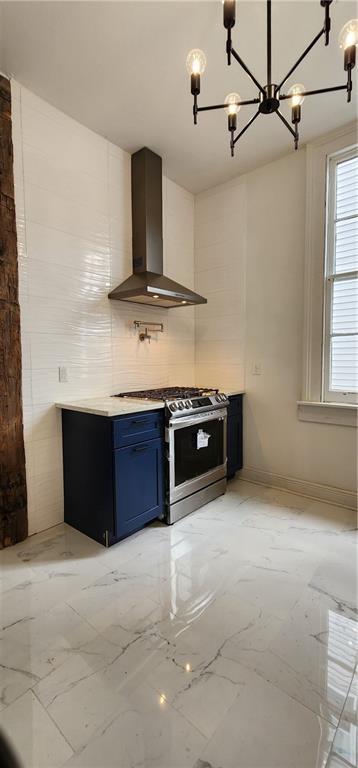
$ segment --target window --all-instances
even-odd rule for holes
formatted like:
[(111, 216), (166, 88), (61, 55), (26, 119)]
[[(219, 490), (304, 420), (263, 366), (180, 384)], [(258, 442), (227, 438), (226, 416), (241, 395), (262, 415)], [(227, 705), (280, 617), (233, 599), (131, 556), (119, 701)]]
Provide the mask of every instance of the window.
[(322, 398), (323, 402), (356, 402), (358, 390), (358, 153), (356, 148), (333, 154), (328, 158), (327, 173), (327, 192), (324, 301), (324, 331), (323, 354)]

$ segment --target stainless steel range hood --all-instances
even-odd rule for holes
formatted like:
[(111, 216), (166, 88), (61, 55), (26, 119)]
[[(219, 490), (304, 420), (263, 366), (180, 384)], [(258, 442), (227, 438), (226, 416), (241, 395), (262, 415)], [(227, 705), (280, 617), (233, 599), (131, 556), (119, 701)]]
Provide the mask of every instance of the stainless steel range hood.
[(163, 275), (162, 199), (162, 158), (147, 148), (143, 148), (131, 156), (132, 199), (132, 235), (133, 257), (133, 274), (108, 294), (109, 298), (124, 301), (168, 308), (207, 303), (206, 299), (187, 288)]

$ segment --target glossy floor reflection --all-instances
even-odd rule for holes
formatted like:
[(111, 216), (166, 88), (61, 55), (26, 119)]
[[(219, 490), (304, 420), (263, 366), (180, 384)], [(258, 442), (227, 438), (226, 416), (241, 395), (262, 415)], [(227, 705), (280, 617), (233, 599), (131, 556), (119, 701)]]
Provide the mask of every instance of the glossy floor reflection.
[(1, 605), (0, 663), (1, 667), (0, 726), (15, 744), (24, 768), (237, 768), (348, 768), (357, 764), (357, 563), (356, 516), (347, 510), (236, 480), (230, 483), (228, 493), (170, 528), (157, 523), (108, 550), (63, 524), (0, 553), (2, 594)]

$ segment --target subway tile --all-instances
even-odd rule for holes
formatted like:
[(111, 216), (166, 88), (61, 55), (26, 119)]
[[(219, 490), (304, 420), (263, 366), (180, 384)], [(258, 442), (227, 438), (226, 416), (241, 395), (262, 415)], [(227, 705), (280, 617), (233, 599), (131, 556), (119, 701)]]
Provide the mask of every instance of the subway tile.
[(196, 272), (220, 267), (222, 269), (230, 269), (231, 265), (237, 260), (237, 253), (240, 252), (244, 257), (244, 243), (239, 239), (232, 246), (228, 245), (223, 246), (221, 243), (214, 243), (201, 248), (196, 248), (195, 253), (195, 268)]
[(200, 346), (201, 343), (212, 342), (230, 343), (233, 348), (237, 351), (237, 344), (239, 341), (241, 349), (244, 339), (244, 318), (241, 318), (240, 324), (240, 316), (232, 317), (228, 316), (218, 317), (213, 317), (207, 316), (202, 319), (197, 319), (195, 328), (196, 340), (196, 344)]
[(90, 211), (96, 211), (106, 216), (108, 209), (108, 187), (106, 177), (94, 180), (92, 176), (76, 167), (68, 168), (63, 162), (63, 154), (52, 153), (46, 154), (42, 149), (25, 143), (23, 147), (23, 163), (25, 184), (31, 184), (51, 192), (75, 204), (86, 205)]
[(42, 150), (42, 152), (53, 157), (61, 157), (64, 169), (77, 168), (97, 179), (107, 179), (107, 145), (106, 140), (88, 129), (80, 125), (31, 94), (29, 99), (26, 93), (22, 94), (22, 126), (24, 143)]
[(131, 222), (131, 166), (130, 155), (124, 154), (116, 156), (109, 152), (109, 215), (115, 218), (121, 216), (127, 221)]
[(196, 360), (198, 364), (205, 363), (216, 362), (219, 370), (221, 365), (232, 364), (232, 360), (243, 359), (243, 341), (238, 338), (233, 342), (232, 340), (214, 341), (215, 340), (201, 341), (196, 347)]
[(93, 272), (108, 277), (110, 273), (110, 253), (107, 244), (102, 248), (100, 244), (33, 222), (28, 222), (26, 231), (27, 239), (27, 252), (29, 260), (35, 259), (50, 264), (56, 264), (64, 268), (74, 269), (85, 274)]
[(223, 391), (230, 390), (240, 389), (244, 388), (244, 366), (239, 364), (232, 364), (226, 363), (223, 365), (218, 365), (215, 360), (210, 363), (201, 364), (197, 362), (195, 371), (196, 377), (196, 386), (213, 386), (221, 388)]
[[(240, 286), (238, 290), (231, 287), (226, 290), (216, 291), (204, 294), (208, 300), (206, 305), (197, 305), (195, 308), (195, 315), (197, 319), (203, 320), (208, 317), (242, 316), (244, 308), (244, 292)], [(195, 290), (199, 291), (198, 281), (196, 281)]]
[(242, 268), (238, 258), (237, 263), (223, 269), (220, 267), (209, 269), (196, 273), (196, 288), (200, 293), (204, 295), (228, 289), (229, 290), (236, 290), (238, 294), (240, 289), (242, 290), (243, 279)]
[(92, 364), (88, 365), (76, 366), (68, 366), (68, 383), (59, 383), (58, 368), (51, 368), (32, 371), (32, 397), (34, 406), (50, 402), (68, 401), (99, 396), (105, 396), (110, 392), (112, 383), (112, 364), (107, 365), (100, 368)]
[(32, 406), (31, 411), (31, 416), (28, 420), (26, 431), (25, 439), (34, 442), (40, 440), (57, 437), (58, 438), (61, 434), (61, 411), (57, 409), (53, 403), (47, 403), (45, 404)]
[(24, 370), (31, 370), (31, 351), (30, 334), (25, 332), (22, 327), (21, 332), (21, 346), (22, 368)]
[(114, 216), (109, 219), (109, 234), (111, 250), (118, 249), (122, 251), (130, 251), (132, 242), (131, 220), (128, 216), (122, 215), (119, 208), (117, 217)]
[(109, 229), (107, 217), (103, 214), (91, 210), (91, 208), (80, 204), (75, 204), (71, 201), (34, 185), (27, 183), (25, 189), (26, 219), (91, 241), (103, 248), (107, 247), (109, 240)]
[(95, 304), (103, 298), (107, 297), (110, 285), (109, 274), (105, 274), (91, 270), (80, 270), (50, 262), (45, 263), (36, 259), (32, 259), (28, 266), (29, 280), (29, 296), (44, 297), (55, 295), (57, 301), (81, 301), (84, 307), (90, 303)]
[(57, 368), (61, 365), (72, 367), (85, 365), (90, 366), (101, 366), (110, 365), (111, 361), (111, 341), (110, 337), (100, 337), (84, 334), (73, 334), (33, 333), (31, 336), (31, 351), (32, 369), (35, 370), (46, 368)]
[(76, 334), (103, 337), (110, 336), (111, 328), (111, 319), (109, 303), (107, 296), (96, 302), (92, 301), (84, 302), (80, 299), (67, 301), (49, 295), (45, 297), (41, 296), (31, 296), (26, 303), (21, 297), (21, 322), (24, 329), (35, 333)]
[(22, 401), (24, 406), (32, 406), (32, 373), (30, 369), (22, 369)]

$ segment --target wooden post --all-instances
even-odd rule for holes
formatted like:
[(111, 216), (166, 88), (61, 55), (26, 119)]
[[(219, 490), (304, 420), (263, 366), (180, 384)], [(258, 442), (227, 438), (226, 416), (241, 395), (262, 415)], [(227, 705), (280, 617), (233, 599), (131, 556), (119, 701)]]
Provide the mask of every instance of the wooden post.
[(0, 549), (11, 545), (26, 538), (28, 532), (25, 458), (23, 432), (21, 379), (22, 379), (20, 322), (20, 310), (18, 298), (18, 268), (13, 169), (13, 161), (10, 82), (0, 74)]

